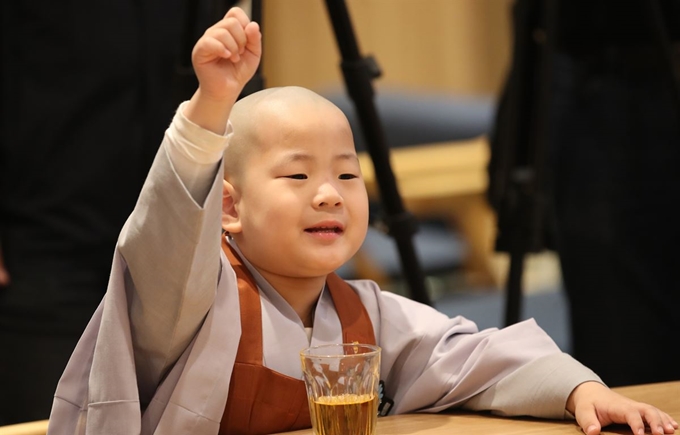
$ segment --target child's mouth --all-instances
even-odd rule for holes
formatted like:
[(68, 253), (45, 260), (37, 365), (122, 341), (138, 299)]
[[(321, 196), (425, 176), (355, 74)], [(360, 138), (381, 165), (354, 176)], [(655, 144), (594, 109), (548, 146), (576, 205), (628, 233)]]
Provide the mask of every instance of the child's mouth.
[(314, 228), (311, 228), (305, 229), (305, 232), (314, 233), (332, 233), (339, 234), (343, 232), (343, 230), (339, 227), (318, 227)]

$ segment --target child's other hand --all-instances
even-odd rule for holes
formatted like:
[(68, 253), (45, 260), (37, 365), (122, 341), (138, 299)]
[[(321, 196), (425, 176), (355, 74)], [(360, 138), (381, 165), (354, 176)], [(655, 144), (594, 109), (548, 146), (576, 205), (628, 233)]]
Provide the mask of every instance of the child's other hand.
[(656, 435), (667, 434), (673, 434), (678, 427), (678, 423), (667, 414), (653, 406), (632, 400), (623, 396), (596, 382), (587, 382), (580, 385), (573, 390), (567, 401), (567, 410), (573, 414), (582, 430), (587, 435), (598, 435), (603, 427), (613, 423), (628, 424), (635, 435), (641, 435), (645, 433), (645, 423), (650, 429), (652, 434)]
[(258, 23), (250, 21), (249, 17), (239, 8), (235, 7), (230, 9), (222, 20), (206, 30), (203, 36), (197, 41), (192, 52), (192, 63), (199, 82), (199, 88), (202, 96), (217, 101), (227, 101), (234, 102), (245, 85), (255, 73), (259, 64), (261, 55), (261, 34)]

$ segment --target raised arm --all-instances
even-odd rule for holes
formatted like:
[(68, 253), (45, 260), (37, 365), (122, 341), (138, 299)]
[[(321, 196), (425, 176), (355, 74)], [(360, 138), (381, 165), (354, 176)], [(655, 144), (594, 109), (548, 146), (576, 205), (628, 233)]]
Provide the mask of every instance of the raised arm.
[(143, 406), (149, 401), (163, 376), (186, 348), (195, 334), (213, 302), (220, 266), (220, 231), (222, 179), (220, 161), (228, 140), (225, 134), (230, 111), (240, 92), (256, 70), (261, 52), (261, 37), (258, 25), (250, 21), (243, 11), (234, 7), (217, 23), (208, 29), (195, 45), (192, 60), (199, 82), (199, 87), (190, 101), (181, 105), (168, 131), (144, 186), (137, 205), (121, 234), (118, 247), (129, 268), (126, 280), (140, 398)]

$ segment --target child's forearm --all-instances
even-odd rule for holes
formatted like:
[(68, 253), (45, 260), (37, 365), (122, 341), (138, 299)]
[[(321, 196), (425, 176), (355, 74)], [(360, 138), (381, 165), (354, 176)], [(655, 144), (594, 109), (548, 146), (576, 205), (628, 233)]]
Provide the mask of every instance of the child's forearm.
[(214, 98), (201, 91), (200, 86), (184, 109), (184, 116), (190, 121), (203, 128), (219, 135), (224, 135), (231, 110), (239, 95), (235, 95), (227, 97)]
[(202, 206), (206, 198), (213, 181), (225, 148), (228, 142), (228, 137), (216, 134), (199, 126), (185, 117), (186, 107), (190, 103), (186, 102), (179, 107), (171, 125), (166, 132), (166, 139), (164, 143), (173, 166), (182, 182), (196, 203)]
[(476, 395), (463, 406), (467, 409), (481, 411), (490, 411), (502, 415), (526, 415), (542, 418), (560, 419), (569, 417), (565, 411), (573, 412), (565, 404), (571, 392), (581, 383), (590, 381), (601, 382), (600, 378), (589, 369), (565, 353), (553, 353), (538, 358), (523, 365), (486, 390)]

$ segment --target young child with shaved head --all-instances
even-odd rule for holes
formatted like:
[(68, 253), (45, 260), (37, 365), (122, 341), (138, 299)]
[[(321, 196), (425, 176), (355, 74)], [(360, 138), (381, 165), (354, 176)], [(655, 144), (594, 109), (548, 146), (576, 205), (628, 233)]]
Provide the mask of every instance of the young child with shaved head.
[(264, 434), (311, 427), (309, 412), (299, 359), (300, 350), (311, 345), (347, 342), (378, 344), (382, 349), (381, 374), (384, 385), (382, 413), (435, 412), (453, 407), (549, 418), (575, 418), (587, 435), (594, 435), (609, 423), (626, 423), (639, 435), (648, 424), (654, 434), (673, 433), (678, 424), (655, 407), (629, 400), (607, 389), (595, 374), (561, 351), (531, 319), (508, 328), (479, 331), (474, 323), (461, 317), (449, 318), (431, 308), (379, 289), (373, 281), (344, 281), (333, 273), (360, 249), (368, 227), (368, 201), (348, 121), (337, 107), (309, 90), (293, 87), (266, 89), (235, 102), (257, 67), (261, 56), (260, 28), (236, 7), (197, 41), (191, 58), (200, 84), (191, 100), (180, 105), (158, 153), (136, 207), (120, 234), (107, 294), (80, 341), (56, 391), (49, 433), (166, 434)]

